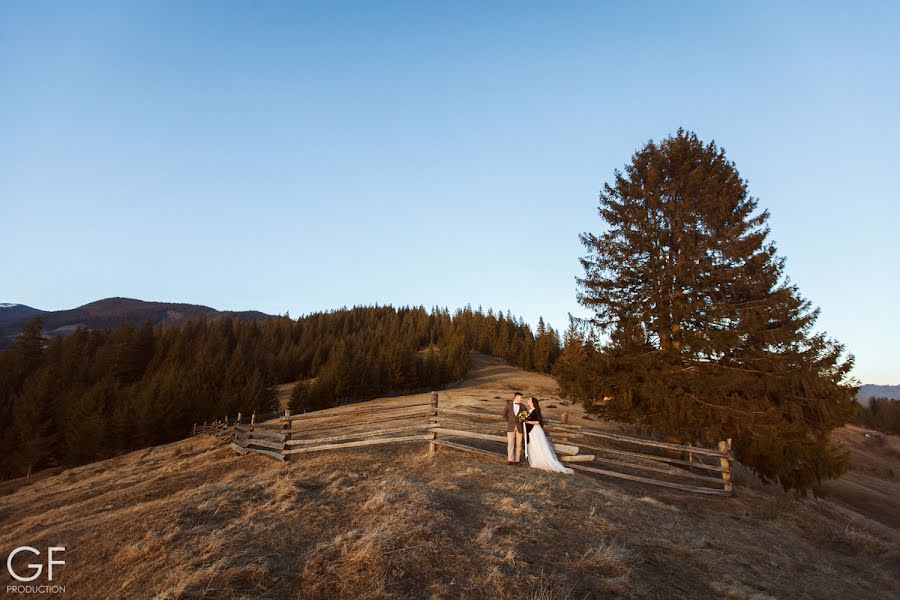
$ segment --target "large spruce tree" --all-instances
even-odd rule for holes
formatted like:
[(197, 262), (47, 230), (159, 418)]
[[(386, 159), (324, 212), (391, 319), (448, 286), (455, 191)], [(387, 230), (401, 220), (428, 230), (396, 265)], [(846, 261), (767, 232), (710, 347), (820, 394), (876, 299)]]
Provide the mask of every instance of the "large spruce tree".
[(599, 213), (607, 225), (604, 234), (580, 236), (589, 254), (582, 259), (584, 277), (579, 279), (579, 301), (594, 312), (591, 324), (608, 335), (609, 342), (590, 361), (592, 396), (586, 404), (607, 416), (688, 441), (709, 444), (731, 437), (737, 457), (767, 480), (777, 479), (785, 488), (805, 489), (821, 479), (835, 477), (846, 469), (846, 455), (829, 445), (828, 432), (854, 418), (856, 386), (848, 377), (853, 361), (840, 344), (813, 330), (818, 313), (784, 274), (784, 259), (778, 256), (767, 227), (768, 211), (761, 211), (734, 165), (715, 143), (704, 144), (695, 134), (681, 130), (661, 142), (645, 144), (600, 195)]

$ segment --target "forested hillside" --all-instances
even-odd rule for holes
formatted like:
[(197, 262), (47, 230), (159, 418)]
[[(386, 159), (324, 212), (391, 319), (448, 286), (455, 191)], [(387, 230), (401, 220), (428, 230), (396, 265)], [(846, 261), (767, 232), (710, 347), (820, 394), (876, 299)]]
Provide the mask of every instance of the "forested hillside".
[(520, 318), (465, 308), (451, 315), (447, 309), (401, 308), (385, 307), (356, 307), (296, 318), (283, 317), (253, 322), (225, 316), (211, 323), (203, 317), (183, 324), (134, 326), (128, 319), (117, 328), (105, 330), (80, 329), (66, 338), (43, 339), (40, 317), (28, 323), (12, 349), (0, 353), (0, 457), (0, 470), (6, 477), (53, 464), (74, 465), (185, 436), (193, 423), (243, 413), (272, 411), (276, 408), (271, 386), (301, 380), (291, 401), (295, 410), (307, 410), (438, 386), (461, 378), (468, 369), (471, 349), (493, 354), (524, 368), (549, 372), (561, 350), (557, 333), (540, 321), (536, 335)]
[(857, 423), (866, 427), (891, 434), (900, 435), (900, 400), (883, 397), (870, 397), (863, 406), (857, 419)]

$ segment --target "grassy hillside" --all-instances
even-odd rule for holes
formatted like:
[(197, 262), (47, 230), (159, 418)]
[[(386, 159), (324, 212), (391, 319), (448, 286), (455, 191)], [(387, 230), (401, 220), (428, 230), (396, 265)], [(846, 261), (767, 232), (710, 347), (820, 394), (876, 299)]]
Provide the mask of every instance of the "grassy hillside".
[[(620, 481), (584, 476), (555, 476), (483, 457), (443, 449), (429, 459), (423, 446), (383, 447), (310, 455), (284, 465), (261, 456), (238, 456), (211, 437), (198, 437), (55, 474), (19, 489), (11, 481), (0, 500), (0, 543), (4, 549), (27, 543), (66, 545), (66, 565), (57, 572), (69, 598), (604, 598), (895, 598), (900, 592), (900, 535), (890, 521), (897, 494), (884, 512), (874, 507), (865, 517), (854, 505), (854, 499), (793, 501), (772, 486), (763, 487), (744, 470), (737, 471), (737, 496), (728, 499), (699, 497)], [(549, 417), (568, 409), (582, 423), (589, 422), (577, 407), (564, 407), (554, 395), (555, 383), (550, 377), (522, 372), (494, 359), (479, 356), (471, 379), (441, 395), (441, 403), (499, 409), (513, 387), (541, 397)], [(900, 464), (893, 442), (865, 448), (883, 464), (868, 474), (870, 486), (891, 485)]]

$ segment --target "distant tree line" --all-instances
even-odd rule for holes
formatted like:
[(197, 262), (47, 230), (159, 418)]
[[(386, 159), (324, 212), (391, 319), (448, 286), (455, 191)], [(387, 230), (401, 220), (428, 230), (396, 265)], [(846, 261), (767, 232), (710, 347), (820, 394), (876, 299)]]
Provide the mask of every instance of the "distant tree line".
[(550, 371), (561, 349), (557, 333), (540, 320), (536, 336), (524, 322), (507, 314), (463, 308), (452, 315), (445, 309), (385, 307), (359, 307), (312, 314), (295, 320), (285, 317), (253, 322), (225, 316), (210, 322), (204, 318), (174, 326), (136, 326), (126, 319), (117, 329), (79, 330), (66, 337), (43, 338), (40, 317), (27, 324), (12, 349), (0, 353), (0, 474), (9, 477), (50, 465), (75, 465), (183, 437), (195, 422), (209, 421), (229, 415), (270, 412), (277, 409), (273, 386), (300, 380), (290, 401), (296, 412), (436, 387), (462, 378), (468, 369), (472, 350), (490, 353), (527, 369)]
[(886, 433), (900, 435), (900, 401), (884, 397), (871, 397), (862, 408), (857, 419), (857, 424)]

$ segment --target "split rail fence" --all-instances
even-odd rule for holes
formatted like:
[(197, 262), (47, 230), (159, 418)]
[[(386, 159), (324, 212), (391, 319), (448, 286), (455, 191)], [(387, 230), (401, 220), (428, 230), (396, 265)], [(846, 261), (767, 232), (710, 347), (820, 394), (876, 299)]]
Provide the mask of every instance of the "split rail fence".
[(222, 438), (223, 437), (230, 437), (231, 433), (227, 422), (223, 421), (213, 421), (212, 423), (194, 424), (193, 429), (193, 435), (206, 434)]
[[(282, 461), (305, 453), (398, 443), (427, 443), (430, 455), (441, 447), (482, 454), (495, 458), (506, 455), (506, 422), (500, 415), (471, 409), (439, 406), (436, 391), (428, 401), (380, 406), (343, 407), (295, 415), (289, 412), (266, 415), (268, 421), (253, 415), (245, 422), (239, 413), (231, 428), (226, 417), (224, 426), (231, 432), (230, 447), (240, 454), (257, 453)], [(569, 423), (567, 412), (559, 420), (546, 418), (544, 428), (562, 462), (578, 471), (696, 493), (727, 496), (733, 493), (732, 466), (733, 456), (729, 440), (720, 442), (717, 449), (669, 443), (610, 432)], [(205, 432), (198, 426), (197, 433)]]

